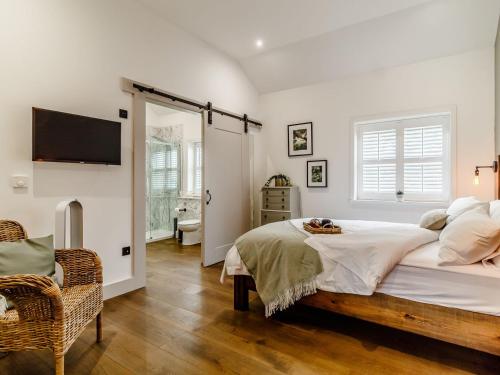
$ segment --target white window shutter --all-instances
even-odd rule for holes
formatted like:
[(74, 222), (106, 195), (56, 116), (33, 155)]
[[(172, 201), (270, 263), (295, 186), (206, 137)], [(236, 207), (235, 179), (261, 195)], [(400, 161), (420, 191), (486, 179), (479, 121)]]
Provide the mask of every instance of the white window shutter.
[(190, 142), (188, 148), (188, 191), (190, 194), (194, 194), (198, 195), (201, 193), (202, 183), (202, 151), (201, 142)]
[(396, 129), (389, 129), (391, 130), (375, 131), (368, 131), (363, 133), (363, 160), (391, 160), (396, 158)]
[(435, 163), (405, 163), (404, 168), (404, 193), (417, 193), (440, 194), (443, 192), (443, 167), (441, 162)]
[(445, 195), (444, 172), (444, 127), (441, 125), (419, 126), (409, 126), (404, 128), (404, 188), (403, 190), (408, 197), (415, 198), (419, 195), (423, 198), (428, 197)]
[(396, 164), (376, 165), (372, 165), (368, 164), (363, 166), (363, 189), (365, 192), (380, 193), (395, 193), (396, 185)]
[(202, 182), (202, 176), (201, 172), (202, 164), (202, 155), (201, 142), (196, 142), (195, 145), (195, 156), (194, 160), (195, 160), (194, 182), (194, 192), (199, 194), (201, 192)]
[(177, 191), (179, 187), (178, 151), (176, 148), (169, 144), (164, 144), (161, 149), (152, 153), (151, 162), (151, 189), (157, 194), (161, 194), (167, 191)]
[(443, 126), (430, 126), (428, 127), (409, 127), (404, 129), (404, 159), (438, 157), (442, 157), (443, 153)]
[(360, 158), (359, 175), (359, 192), (363, 199), (371, 199), (380, 195), (394, 195), (396, 187), (396, 178), (397, 134), (396, 129), (392, 128), (376, 127), (366, 126), (360, 132), (359, 140), (361, 148), (359, 154)]

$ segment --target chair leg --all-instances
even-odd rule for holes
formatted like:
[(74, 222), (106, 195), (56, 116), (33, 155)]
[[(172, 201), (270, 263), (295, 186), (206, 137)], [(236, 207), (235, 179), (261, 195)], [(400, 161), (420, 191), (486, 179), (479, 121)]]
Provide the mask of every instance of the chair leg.
[(97, 315), (96, 320), (96, 342), (98, 343), (102, 341), (102, 312), (101, 312)]
[(57, 356), (56, 354), (55, 359), (55, 374), (58, 375), (64, 375), (64, 356)]

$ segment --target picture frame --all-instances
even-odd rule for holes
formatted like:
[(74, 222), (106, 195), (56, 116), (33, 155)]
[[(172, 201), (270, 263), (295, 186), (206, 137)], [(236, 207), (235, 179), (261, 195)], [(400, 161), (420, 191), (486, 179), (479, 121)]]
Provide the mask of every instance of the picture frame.
[(288, 157), (302, 156), (313, 155), (313, 126), (312, 122), (306, 122), (304, 123), (300, 123), (288, 125), (287, 129), (288, 137)]
[(327, 160), (311, 160), (307, 162), (307, 188), (323, 188), (328, 186), (328, 164)]

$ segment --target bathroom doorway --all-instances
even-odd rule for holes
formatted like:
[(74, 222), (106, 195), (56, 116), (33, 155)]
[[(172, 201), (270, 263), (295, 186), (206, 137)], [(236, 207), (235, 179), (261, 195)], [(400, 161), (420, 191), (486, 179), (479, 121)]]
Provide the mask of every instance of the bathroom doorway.
[(201, 202), (203, 163), (202, 140), (202, 114), (164, 105), (160, 103), (146, 102), (146, 166), (145, 170), (146, 184), (145, 198), (146, 218), (146, 228), (145, 239), (148, 244), (155, 244), (155, 248), (164, 245), (194, 246), (199, 245), (202, 239), (201, 230)]
[[(200, 263), (206, 267), (222, 261), (236, 239), (251, 228), (252, 218), (251, 200), (252, 188), (251, 170), (254, 161), (251, 143), (250, 127), (261, 127), (259, 122), (249, 119), (247, 115), (240, 115), (213, 106), (210, 101), (205, 104), (124, 79), (123, 90), (133, 94), (133, 181), (132, 276), (114, 289), (114, 293), (141, 288), (148, 283), (156, 283), (163, 288), (168, 282), (168, 273), (176, 270), (177, 262), (191, 262), (201, 272)], [(154, 227), (146, 224), (146, 198), (148, 194), (146, 187), (147, 176), (146, 171), (146, 140), (151, 138), (150, 128), (165, 127), (171, 128), (163, 131), (175, 136), (175, 125), (182, 125), (182, 142), (178, 142), (181, 158), (174, 169), (182, 174), (178, 180), (180, 184), (175, 205), (171, 204), (166, 214), (174, 225), (173, 235), (179, 233), (175, 229), (175, 218), (184, 237), (181, 243), (177, 238), (155, 239)], [(161, 122), (152, 105), (168, 108), (170, 113), (163, 113), (160, 117), (175, 118), (179, 114), (190, 114), (197, 119), (196, 135), (190, 136), (184, 121)], [(146, 244), (147, 226), (153, 230), (153, 242)], [(154, 269), (163, 275), (161, 281), (152, 275)], [(172, 139), (160, 138), (162, 142), (171, 143)]]

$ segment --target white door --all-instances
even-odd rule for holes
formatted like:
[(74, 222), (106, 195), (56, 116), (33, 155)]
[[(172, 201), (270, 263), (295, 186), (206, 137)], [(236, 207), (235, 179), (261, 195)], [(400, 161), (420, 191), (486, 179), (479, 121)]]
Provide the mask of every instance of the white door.
[(204, 180), (202, 205), (203, 225), (202, 260), (205, 267), (224, 260), (226, 254), (238, 237), (250, 229), (250, 209), (249, 148), (248, 134), (244, 133), (243, 121), (212, 113), (212, 124), (208, 124), (206, 114), (204, 118)]

